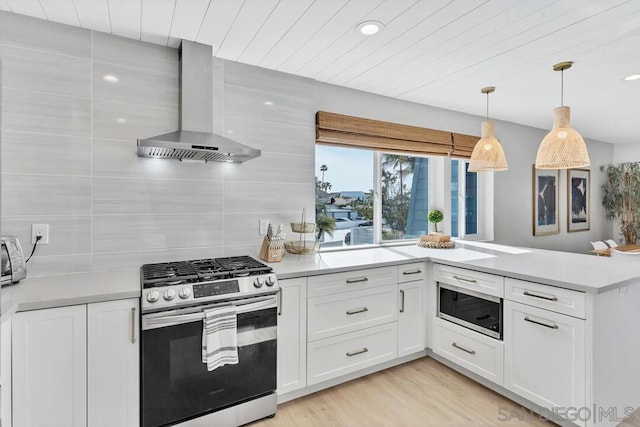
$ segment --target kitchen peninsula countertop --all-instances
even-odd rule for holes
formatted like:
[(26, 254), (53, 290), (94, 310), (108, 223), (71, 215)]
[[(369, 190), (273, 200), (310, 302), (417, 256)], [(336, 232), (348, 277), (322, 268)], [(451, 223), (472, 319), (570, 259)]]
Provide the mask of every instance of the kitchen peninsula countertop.
[[(280, 279), (293, 278), (430, 260), (438, 263), (580, 291), (597, 294), (636, 282), (640, 284), (640, 265), (616, 261), (610, 258), (581, 254), (506, 246), (489, 243), (457, 241), (455, 249), (428, 249), (413, 245), (391, 246), (327, 252), (314, 255), (297, 255), (287, 254), (281, 262), (269, 264)], [(141, 293), (139, 269), (109, 271), (28, 278), (17, 284), (3, 287), (1, 291), (1, 314), (3, 320), (15, 312), (138, 297)]]

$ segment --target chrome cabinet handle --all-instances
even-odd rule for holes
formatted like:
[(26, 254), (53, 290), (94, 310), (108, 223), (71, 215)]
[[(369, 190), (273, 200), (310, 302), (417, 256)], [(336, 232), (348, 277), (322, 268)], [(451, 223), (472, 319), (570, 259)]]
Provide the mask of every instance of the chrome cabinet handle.
[(132, 324), (131, 331), (131, 343), (135, 345), (136, 339), (136, 308), (134, 307), (132, 308), (131, 309), (131, 326)]
[(477, 280), (473, 279), (471, 279), (455, 275), (454, 274), (453, 278), (458, 280), (467, 282), (472, 283), (477, 283)]
[(553, 324), (551, 325), (546, 323), (533, 320), (528, 317), (525, 317), (524, 320), (528, 322), (529, 322), (542, 326), (552, 329), (559, 329), (559, 327), (557, 324)]
[(404, 290), (400, 290), (401, 296), (401, 306), (400, 313), (404, 313), (405, 309), (405, 292)]
[(367, 312), (368, 310), (368, 308), (366, 307), (362, 307), (362, 308), (345, 311), (347, 315), (352, 315), (360, 313)]
[(451, 345), (456, 348), (465, 352), (472, 355), (476, 354), (475, 350), (470, 350), (458, 345), (455, 341)]
[(280, 317), (282, 314), (282, 296), (283, 290), (281, 286), (278, 291), (278, 295), (277, 306), (278, 308), (277, 313)]
[(350, 352), (348, 352), (347, 351), (346, 356), (351, 357), (360, 354), (365, 353), (369, 351), (367, 348), (362, 348), (361, 350)]
[(363, 282), (369, 281), (367, 277), (362, 277), (360, 278), (346, 279), (346, 283), (349, 284)]
[(534, 294), (524, 290), (523, 295), (551, 301), (556, 301), (559, 299), (556, 297), (549, 297), (541, 295)]
[(421, 272), (420, 268), (415, 270), (411, 271), (403, 271), (402, 275), (407, 275), (420, 274)]

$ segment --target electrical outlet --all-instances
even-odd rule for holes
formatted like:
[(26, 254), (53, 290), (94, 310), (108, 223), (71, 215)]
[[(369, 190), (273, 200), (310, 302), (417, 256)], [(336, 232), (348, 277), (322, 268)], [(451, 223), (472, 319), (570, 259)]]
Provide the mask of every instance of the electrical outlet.
[(260, 219), (259, 222), (259, 235), (266, 235), (268, 230), (269, 220), (267, 219)]
[(32, 224), (32, 244), (35, 244), (37, 236), (41, 236), (41, 238), (38, 242), (38, 244), (45, 245), (49, 243), (49, 224)]

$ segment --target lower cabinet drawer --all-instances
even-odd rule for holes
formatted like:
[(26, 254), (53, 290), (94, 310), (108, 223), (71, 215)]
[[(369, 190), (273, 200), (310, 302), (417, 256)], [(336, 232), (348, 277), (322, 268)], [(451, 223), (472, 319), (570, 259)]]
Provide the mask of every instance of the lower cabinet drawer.
[(386, 324), (309, 343), (307, 351), (308, 362), (307, 385), (312, 385), (381, 363), (395, 359), (397, 355), (397, 322)]
[(397, 285), (388, 285), (342, 293), (309, 298), (307, 315), (308, 321), (307, 341), (313, 341), (390, 322), (397, 320)]
[(434, 318), (435, 325), (434, 332), (434, 346), (433, 351), (437, 354), (487, 379), (499, 385), (503, 385), (503, 372), (504, 346), (502, 342), (439, 318)]

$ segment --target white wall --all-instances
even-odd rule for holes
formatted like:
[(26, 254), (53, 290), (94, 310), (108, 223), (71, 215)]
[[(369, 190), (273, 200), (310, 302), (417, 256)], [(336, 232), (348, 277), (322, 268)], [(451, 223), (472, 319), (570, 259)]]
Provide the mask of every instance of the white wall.
[(614, 151), (613, 162), (614, 164), (626, 162), (640, 162), (640, 143), (635, 143), (631, 144), (614, 144)]
[[(496, 135), (503, 145), (509, 165), (509, 171), (494, 173), (495, 192), (494, 203), (494, 239), (498, 243), (577, 252), (591, 251), (590, 241), (611, 238), (611, 223), (604, 218), (604, 211), (600, 203), (600, 188), (603, 183), (603, 175), (598, 166), (610, 163), (613, 157), (613, 144), (588, 140), (587, 144), (592, 162), (591, 169), (591, 228), (587, 231), (567, 233), (566, 172), (561, 170), (559, 188), (560, 203), (559, 210), (560, 234), (544, 236), (532, 236), (532, 166), (535, 161), (538, 145), (548, 131), (507, 122), (496, 121)], [(368, 93), (317, 82), (317, 109), (327, 111), (474, 135), (479, 135), (482, 117), (459, 113), (418, 104), (396, 100)], [(551, 125), (552, 112), (548, 111)]]

